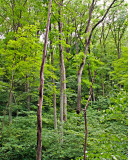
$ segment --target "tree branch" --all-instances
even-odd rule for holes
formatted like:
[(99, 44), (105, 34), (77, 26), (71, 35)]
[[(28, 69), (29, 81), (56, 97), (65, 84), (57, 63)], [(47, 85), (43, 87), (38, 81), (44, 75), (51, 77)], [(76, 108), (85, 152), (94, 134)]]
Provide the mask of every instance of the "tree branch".
[(91, 100), (92, 88), (95, 78), (96, 74), (96, 70), (95, 70), (93, 79), (92, 80), (91, 87), (90, 85), (89, 97), (84, 110), (83, 109), (84, 113), (86, 111), (89, 104), (90, 98)]
[(89, 11), (89, 18), (87, 26), (85, 30), (85, 33), (89, 32), (88, 31), (91, 20), (92, 14), (94, 8), (94, 4), (95, 0), (93, 0)]
[(23, 3), (23, 7), (24, 7), (27, 1), (28, 0), (25, 0), (24, 5)]
[(125, 0), (123, 0), (120, 2), (121, 3), (110, 8), (114, 8), (121, 5), (124, 1)]
[(113, 1), (110, 5), (106, 11), (104, 15), (101, 19), (101, 20), (98, 21), (94, 26), (91, 31), (90, 36), (89, 34), (88, 44), (89, 44), (91, 40), (92, 34), (94, 30), (105, 18), (109, 11), (113, 5), (117, 0), (113, 0)]

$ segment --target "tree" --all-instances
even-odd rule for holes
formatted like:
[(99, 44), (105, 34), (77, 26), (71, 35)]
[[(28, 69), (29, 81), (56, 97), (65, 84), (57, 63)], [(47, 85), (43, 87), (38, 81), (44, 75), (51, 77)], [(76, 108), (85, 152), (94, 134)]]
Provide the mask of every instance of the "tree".
[(104, 20), (110, 9), (117, 0), (113, 0), (113, 1), (107, 9), (106, 11), (100, 20), (98, 20), (98, 22), (94, 25), (91, 27), (91, 23), (92, 15), (94, 8), (94, 6), (96, 2), (97, 1), (93, 0), (90, 7), (89, 12), (89, 17), (85, 31), (86, 34), (90, 33), (89, 34), (89, 35), (85, 40), (85, 49), (84, 54), (85, 56), (82, 63), (81, 64), (79, 69), (78, 72), (77, 77), (78, 75), (78, 90), (77, 105), (77, 113), (79, 114), (81, 110), (81, 79), (83, 70), (85, 65), (86, 59), (88, 48), (90, 45), (91, 40), (92, 36), (93, 33), (96, 27)]
[[(27, 100), (29, 95), (29, 97), (32, 93), (32, 85), (34, 89), (35, 88), (34, 83), (33, 84), (35, 73), (36, 75), (39, 69), (38, 64), (41, 48), (41, 43), (40, 45), (39, 40), (36, 35), (37, 31), (37, 26), (31, 25), (29, 26), (24, 26), (23, 29), (19, 27), (18, 31), (15, 35), (15, 40), (9, 40), (7, 44), (4, 48), (1, 49), (2, 57), (5, 62), (3, 66), (4, 71), (7, 73), (6, 79), (9, 83), (8, 88), (9, 96), (8, 101), (9, 111), (9, 120), (11, 124), (12, 118), (12, 113), (14, 109), (14, 105), (17, 105), (17, 112), (27, 106), (29, 111), (30, 104), (28, 108), (28, 102)], [(27, 86), (29, 82), (29, 93), (26, 89), (26, 84)], [(29, 104), (30, 103), (30, 99), (29, 100)], [(24, 104), (23, 100), (25, 100)], [(34, 82), (37, 83), (37, 81)], [(20, 86), (21, 88), (18, 87)]]
[(44, 69), (46, 58), (47, 50), (48, 34), (50, 25), (51, 11), (52, 0), (49, 1), (49, 6), (48, 17), (46, 29), (45, 39), (43, 52), (43, 56), (40, 72), (40, 81), (39, 96), (39, 101), (37, 113), (37, 155), (36, 159), (39, 160), (41, 160), (42, 144), (42, 117), (41, 119), (42, 115), (42, 108), (43, 98), (43, 94), (44, 78)]
[[(51, 55), (51, 59), (52, 73), (52, 80), (53, 94), (53, 101), (54, 115), (54, 127), (55, 131), (57, 128), (57, 116), (56, 113), (57, 115), (56, 110), (56, 91), (55, 80), (54, 76), (55, 72), (54, 74), (54, 68), (53, 70), (54, 66), (54, 60), (53, 53), (52, 40), (53, 36), (52, 38), (52, 34), (51, 32), (50, 39), (50, 45)], [(50, 32), (51, 30), (51, 24), (50, 26)]]

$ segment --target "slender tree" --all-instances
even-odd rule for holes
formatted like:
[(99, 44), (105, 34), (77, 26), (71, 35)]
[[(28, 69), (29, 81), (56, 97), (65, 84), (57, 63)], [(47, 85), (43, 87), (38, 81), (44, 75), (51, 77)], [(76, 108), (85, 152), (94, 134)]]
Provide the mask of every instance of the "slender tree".
[[(60, 115), (61, 129), (61, 141), (63, 141), (63, 104), (64, 100), (63, 97), (64, 93), (63, 78), (64, 72), (63, 67), (64, 69), (63, 62), (63, 48), (61, 43), (62, 39), (62, 27), (61, 14), (61, 10), (62, 10), (60, 5), (59, 7), (59, 23), (58, 21), (59, 33), (60, 33), (59, 36), (59, 47), (60, 61)], [(61, 5), (63, 4), (63, 0), (61, 1)]]
[(14, 78), (14, 70), (12, 70), (12, 74), (11, 83), (10, 90), (8, 103), (9, 109), (9, 122), (11, 125), (12, 121), (12, 108), (13, 96), (13, 92)]
[(62, 42), (62, 32), (63, 24), (61, 16), (62, 18), (62, 12), (63, 0), (61, 0), (61, 2), (59, 4), (59, 20), (58, 24), (60, 36), (59, 34), (59, 46), (60, 62), (60, 118), (61, 124), (63, 120), (66, 121), (67, 121), (67, 102), (66, 87), (66, 74), (64, 61), (63, 48), (61, 40)]
[[(54, 71), (53, 69), (54, 65), (54, 61), (53, 52), (52, 41), (52, 37), (50, 37), (50, 45), (51, 55), (51, 59), (52, 73), (52, 78), (53, 92), (53, 101), (54, 115), (54, 128), (56, 131), (57, 127), (57, 121), (56, 108), (56, 88), (55, 84)], [(50, 32), (51, 30), (51, 23), (50, 25)]]
[(49, 7), (48, 16), (46, 30), (44, 45), (43, 53), (43, 57), (40, 71), (40, 81), (39, 96), (39, 101), (37, 113), (37, 153), (36, 160), (41, 160), (42, 144), (42, 112), (43, 96), (44, 80), (44, 68), (46, 59), (47, 49), (48, 36), (49, 30), (50, 25), (51, 13), (52, 0), (50, 0), (49, 3)]

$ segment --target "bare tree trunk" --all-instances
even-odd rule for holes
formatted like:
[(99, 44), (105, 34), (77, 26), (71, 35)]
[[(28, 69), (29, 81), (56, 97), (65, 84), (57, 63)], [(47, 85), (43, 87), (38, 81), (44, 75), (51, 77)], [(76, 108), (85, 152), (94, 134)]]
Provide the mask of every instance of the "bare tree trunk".
[(37, 151), (36, 160), (41, 160), (42, 144), (42, 109), (43, 99), (43, 95), (44, 79), (44, 68), (46, 59), (47, 49), (48, 34), (49, 30), (50, 22), (51, 14), (51, 10), (52, 0), (49, 1), (49, 6), (48, 17), (46, 29), (45, 39), (43, 52), (43, 56), (40, 72), (40, 84), (39, 97), (39, 101), (37, 113)]
[[(60, 67), (61, 71), (60, 71), (62, 74), (62, 82), (63, 88), (62, 86), (63, 90), (63, 120), (66, 121), (67, 121), (67, 102), (66, 87), (66, 73), (64, 61), (63, 48), (61, 44), (61, 36), (59, 37), (60, 41), (60, 47), (59, 45), (60, 51)], [(62, 16), (61, 12), (61, 8), (60, 7), (59, 13), (60, 17), (59, 26), (59, 31), (61, 35), (62, 33), (62, 29), (63, 25), (61, 21), (61, 14)], [(63, 4), (63, 0), (61, 0), (62, 6)]]
[[(100, 58), (101, 61), (102, 61), (103, 53), (105, 53), (105, 36), (104, 36), (104, 22), (102, 23), (102, 32), (101, 32), (100, 45), (101, 45), (101, 57)], [(101, 79), (102, 79), (102, 95), (104, 96), (104, 78), (103, 77), (104, 77), (104, 73), (103, 72), (101, 73)], [(104, 2), (104, 7), (105, 7), (105, 2)], [(102, 42), (102, 41), (104, 41)], [(103, 40), (102, 40), (103, 39)], [(103, 43), (103, 44), (102, 44)]]
[[(53, 101), (54, 115), (54, 128), (56, 131), (57, 127), (57, 121), (56, 108), (56, 93), (55, 88), (56, 88), (55, 84), (55, 80), (56, 79), (52, 78), (53, 88)], [(53, 67), (53, 53), (51, 53), (51, 63)], [(53, 71), (52, 70), (52, 72), (53, 72)]]
[[(57, 127), (57, 121), (56, 108), (56, 92), (55, 88), (56, 86), (55, 85), (54, 72), (52, 68), (52, 75), (54, 76), (52, 77), (53, 91), (53, 101), (54, 115), (54, 128), (56, 131)], [(51, 54), (51, 64), (53, 68), (54, 65), (54, 61), (53, 54), (52, 41), (53, 40), (50, 40), (50, 44)], [(51, 29), (51, 24), (50, 26), (50, 31)]]
[(63, 94), (63, 120), (66, 121), (67, 121), (67, 101), (66, 88), (66, 75), (64, 61), (64, 57), (63, 59), (63, 87), (64, 85), (63, 89), (64, 93)]
[[(63, 120), (64, 106), (64, 102), (65, 104), (64, 99), (64, 73), (65, 75), (64, 65), (63, 50), (62, 43), (61, 45), (62, 41), (61, 43), (62, 37), (61, 39), (62, 29), (61, 14), (61, 6), (59, 9), (59, 20), (58, 24), (60, 36), (59, 34), (59, 42), (60, 40), (59, 44), (59, 48), (60, 60), (60, 116), (61, 130), (61, 142), (63, 142)], [(61, 4), (63, 4), (63, 0), (61, 2)]]
[(94, 89), (92, 89), (93, 100), (95, 103), (95, 96)]
[(85, 57), (82, 64), (81, 65), (79, 71), (77, 73), (77, 80), (78, 84), (77, 97), (77, 113), (78, 115), (81, 111), (81, 84), (82, 74), (86, 60), (87, 51), (88, 49), (88, 44), (85, 49)]
[(76, 20), (75, 23), (75, 28), (76, 26), (75, 33), (75, 40), (76, 50), (76, 54), (78, 54), (78, 50), (79, 46), (77, 40), (77, 29)]
[[(57, 127), (57, 121), (56, 108), (56, 93), (54, 92), (53, 96), (53, 100), (54, 104), (53, 102), (54, 112), (54, 128), (56, 131)], [(54, 80), (53, 83), (55, 82)], [(54, 87), (55, 89), (55, 86)]]
[[(12, 121), (12, 97), (13, 99), (12, 89), (10, 89), (9, 100), (9, 122), (11, 125)], [(11, 83), (11, 85), (12, 85), (12, 84)]]
[[(13, 95), (13, 91), (12, 93), (13, 88), (14, 74), (14, 69), (12, 71), (11, 84), (9, 95), (8, 103), (9, 111), (9, 122), (11, 125), (12, 121), (12, 107)], [(14, 68), (14, 64), (13, 63), (13, 68)]]
[(63, 97), (64, 93), (63, 92), (64, 88), (63, 87), (63, 68), (62, 64), (63, 56), (61, 48), (61, 45), (59, 45), (60, 51), (60, 116), (61, 130), (61, 142), (63, 142), (63, 102), (64, 104)]
[(80, 73), (78, 73), (77, 76), (78, 89), (76, 90), (78, 90), (77, 93), (77, 113), (78, 115), (81, 111), (81, 78), (82, 74)]

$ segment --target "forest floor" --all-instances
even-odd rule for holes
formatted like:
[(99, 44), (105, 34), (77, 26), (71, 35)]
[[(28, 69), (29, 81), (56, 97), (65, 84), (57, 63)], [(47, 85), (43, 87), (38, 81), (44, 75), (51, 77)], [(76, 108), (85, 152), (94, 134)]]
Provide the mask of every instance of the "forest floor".
[[(88, 134), (87, 150), (87, 154), (88, 160), (124, 160), (128, 159), (128, 155), (127, 150), (128, 152), (127, 126), (124, 122), (112, 119), (105, 118), (106, 114), (102, 111), (98, 111), (93, 109), (94, 108), (89, 108), (87, 112)], [(53, 127), (54, 126), (53, 117), (53, 109), (47, 112), (43, 112), (42, 119), (43, 126), (42, 133), (42, 159), (45, 160), (82, 160), (83, 156), (84, 134), (85, 134), (84, 127), (84, 118), (82, 112), (79, 116), (74, 112), (68, 112), (68, 121), (63, 123), (63, 144), (61, 141), (61, 136), (59, 126), (59, 117), (58, 120), (58, 129), (55, 131)], [(31, 160), (35, 159), (36, 155), (36, 137), (37, 133), (36, 122), (36, 112), (32, 111), (30, 112), (25, 112), (19, 113), (18, 117), (13, 117), (13, 123), (10, 125), (8, 125), (8, 116), (5, 117), (5, 122), (2, 134), (1, 133), (0, 152), (0, 160)], [(0, 126), (2, 128), (2, 122)], [(2, 120), (3, 115), (0, 119)]]

